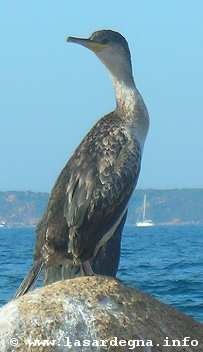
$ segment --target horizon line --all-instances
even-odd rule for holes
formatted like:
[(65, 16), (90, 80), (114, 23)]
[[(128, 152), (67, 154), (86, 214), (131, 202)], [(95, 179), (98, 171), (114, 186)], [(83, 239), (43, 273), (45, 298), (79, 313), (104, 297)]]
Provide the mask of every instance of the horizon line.
[[(149, 187), (143, 188), (136, 188), (133, 193), (134, 193), (137, 191), (174, 191), (191, 190), (203, 190), (203, 186), (201, 187), (182, 187), (164, 188)], [(14, 192), (25, 193), (36, 193), (48, 194), (52, 193), (48, 191), (26, 190), (0, 190), (0, 193), (10, 193)]]

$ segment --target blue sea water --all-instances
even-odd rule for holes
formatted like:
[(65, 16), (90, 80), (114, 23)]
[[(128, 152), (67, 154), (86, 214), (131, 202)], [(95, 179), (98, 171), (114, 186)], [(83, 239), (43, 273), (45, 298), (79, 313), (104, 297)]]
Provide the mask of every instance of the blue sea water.
[[(146, 228), (138, 228), (127, 225), (123, 234), (122, 253), (119, 273), (118, 277), (130, 286), (138, 288), (152, 295), (161, 301), (169, 304), (175, 307), (198, 320), (203, 322), (203, 226), (165, 226)], [(2, 305), (9, 301), (26, 273), (32, 262), (32, 254), (35, 238), (34, 229), (0, 229), (0, 304)]]

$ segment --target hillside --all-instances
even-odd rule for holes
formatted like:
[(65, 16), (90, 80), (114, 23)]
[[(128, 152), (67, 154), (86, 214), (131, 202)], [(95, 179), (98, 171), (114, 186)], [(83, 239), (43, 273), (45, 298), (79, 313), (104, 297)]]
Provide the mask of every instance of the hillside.
[(128, 222), (133, 223), (141, 219), (142, 215), (144, 193), (145, 194), (146, 192), (147, 198), (146, 217), (152, 219), (155, 224), (161, 224), (165, 223), (174, 224), (181, 224), (188, 223), (203, 224), (203, 189), (175, 189), (173, 190), (137, 190), (130, 203), (130, 207), (129, 211)]
[[(131, 200), (128, 217), (128, 223), (133, 224), (140, 219), (141, 221), (144, 195), (146, 192), (147, 198), (146, 216), (151, 219), (157, 224), (161, 224), (165, 223), (172, 224), (179, 224), (190, 223), (203, 224), (203, 189), (178, 189), (176, 190), (137, 190)], [(39, 220), (46, 206), (48, 199), (48, 193), (20, 192), (11, 191), (9, 192), (0, 192), (0, 226), (5, 223), (7, 226), (12, 227), (35, 226)]]
[(8, 191), (10, 192), (0, 192), (0, 224), (5, 222), (7, 226), (11, 227), (16, 226), (20, 227), (27, 226), (35, 226), (39, 220), (46, 206), (48, 199), (48, 193), (36, 193), (28, 191), (24, 192)]

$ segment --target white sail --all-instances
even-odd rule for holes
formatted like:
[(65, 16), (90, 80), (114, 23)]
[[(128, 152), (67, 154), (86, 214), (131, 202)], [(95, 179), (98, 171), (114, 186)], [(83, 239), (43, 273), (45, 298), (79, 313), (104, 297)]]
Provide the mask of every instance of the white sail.
[(139, 222), (139, 220), (136, 224), (137, 227), (149, 227), (154, 226), (154, 224), (152, 220), (146, 218), (146, 207), (147, 203), (146, 199), (147, 201), (146, 192), (144, 195), (143, 206), (142, 221)]

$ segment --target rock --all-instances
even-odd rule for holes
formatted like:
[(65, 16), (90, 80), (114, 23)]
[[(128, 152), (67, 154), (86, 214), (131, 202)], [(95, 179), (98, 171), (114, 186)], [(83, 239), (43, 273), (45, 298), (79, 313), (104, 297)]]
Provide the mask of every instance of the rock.
[[(126, 287), (118, 281), (112, 278), (98, 276), (96, 277), (83, 277), (55, 283), (36, 290), (5, 305), (0, 311), (0, 338), (1, 352), (50, 352), (85, 351), (128, 351), (133, 350), (151, 352), (169, 352), (179, 351), (186, 352), (203, 351), (203, 325), (150, 297), (134, 289)], [(162, 345), (172, 345), (172, 343), (181, 344), (181, 347), (167, 346)], [(171, 340), (179, 340), (174, 342)]]

